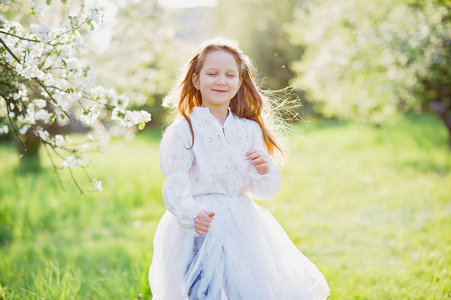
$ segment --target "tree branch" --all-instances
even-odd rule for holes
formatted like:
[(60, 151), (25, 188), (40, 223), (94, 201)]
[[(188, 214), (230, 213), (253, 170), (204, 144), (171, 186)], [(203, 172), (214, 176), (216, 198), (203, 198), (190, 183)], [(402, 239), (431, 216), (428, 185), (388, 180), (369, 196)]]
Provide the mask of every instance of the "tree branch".
[(82, 190), (75, 178), (74, 176), (71, 168), (68, 168), (69, 171), (72, 179), (75, 184), (79, 190), (82, 195), (86, 194), (85, 193), (84, 190)]
[(15, 37), (19, 39), (33, 42), (40, 43), (40, 41), (39, 40), (35, 40), (22, 37), (8, 32), (2, 31), (0, 29), (0, 33), (7, 35), (9, 35)]
[(61, 177), (58, 171), (59, 169), (55, 164), (47, 147), (49, 146), (46, 144), (44, 144), (44, 149), (45, 149), (48, 156), (50, 160), (54, 170), (54, 173), (56, 173), (58, 180), (59, 183), (63, 190), (64, 190), (64, 186), (62, 182)]
[(10, 110), (7, 99), (4, 95), (0, 93), (0, 96), (6, 101), (7, 115), (8, 118), (11, 126), (12, 127), (15, 134), (17, 138), (21, 144), (22, 146), (25, 150), (26, 152), (26, 146), (22, 140), (20, 139), (18, 130), (17, 129), (14, 125), (9, 115), (10, 115)]
[[(44, 89), (52, 101), (57, 105), (58, 103), (53, 97), (41, 80), (35, 77), (34, 79), (38, 82), (40, 86)], [(70, 117), (70, 116), (66, 111), (63, 111), (66, 116), (72, 121), (74, 120)]]
[(0, 43), (3, 44), (3, 45), (5, 48), (18, 63), (21, 63), (20, 59), (13, 53), (3, 40), (3, 39), (0, 38)]

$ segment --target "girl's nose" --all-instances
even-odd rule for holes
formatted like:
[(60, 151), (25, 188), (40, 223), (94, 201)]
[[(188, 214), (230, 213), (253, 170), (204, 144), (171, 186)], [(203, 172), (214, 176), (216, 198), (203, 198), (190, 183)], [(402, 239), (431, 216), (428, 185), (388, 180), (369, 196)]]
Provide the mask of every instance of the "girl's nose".
[(223, 76), (220, 76), (217, 81), (216, 83), (217, 85), (221, 85), (221, 86), (225, 85), (225, 81)]

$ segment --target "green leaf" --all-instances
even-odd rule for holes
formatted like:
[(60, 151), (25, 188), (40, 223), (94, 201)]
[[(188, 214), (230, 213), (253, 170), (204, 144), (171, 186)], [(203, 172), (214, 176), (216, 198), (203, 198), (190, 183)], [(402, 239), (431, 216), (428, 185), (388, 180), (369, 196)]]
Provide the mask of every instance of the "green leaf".
[(76, 30), (74, 29), (73, 28), (72, 33), (75, 37), (76, 35)]
[(64, 120), (65, 118), (66, 117), (64, 113), (63, 113), (61, 114), (60, 115), (61, 119)]
[(51, 0), (46, 0), (46, 4), (49, 5), (51, 4)]
[(91, 24), (91, 31), (95, 30), (94, 29), (94, 26), (92, 22)]
[(139, 122), (139, 127), (138, 125), (139, 130), (143, 130), (145, 127), (145, 122)]

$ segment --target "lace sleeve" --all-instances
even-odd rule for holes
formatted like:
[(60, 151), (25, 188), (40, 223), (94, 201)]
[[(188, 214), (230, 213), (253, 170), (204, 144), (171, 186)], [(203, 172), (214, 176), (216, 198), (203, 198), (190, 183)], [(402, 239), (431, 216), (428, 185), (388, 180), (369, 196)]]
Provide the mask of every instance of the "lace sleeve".
[[(249, 169), (249, 173), (252, 179), (251, 184), (251, 193), (254, 198), (258, 200), (264, 200), (275, 196), (280, 192), (281, 180), (281, 174), (277, 166), (270, 157), (268, 174), (260, 175), (255, 166), (251, 165)], [(256, 122), (252, 122), (253, 125), (252, 130), (253, 145), (252, 148), (253, 149), (265, 152), (269, 157), (266, 147), (264, 144), (262, 132), (260, 126)]]
[(191, 193), (191, 180), (188, 173), (193, 164), (194, 156), (192, 149), (188, 150), (191, 144), (191, 140), (189, 131), (185, 130), (182, 121), (170, 126), (165, 132), (160, 145), (159, 158), (159, 166), (165, 178), (163, 186), (163, 198), (166, 209), (175, 216), (180, 227), (182, 229), (194, 232), (194, 219), (201, 210), (205, 210), (206, 206), (202, 203), (193, 200)]

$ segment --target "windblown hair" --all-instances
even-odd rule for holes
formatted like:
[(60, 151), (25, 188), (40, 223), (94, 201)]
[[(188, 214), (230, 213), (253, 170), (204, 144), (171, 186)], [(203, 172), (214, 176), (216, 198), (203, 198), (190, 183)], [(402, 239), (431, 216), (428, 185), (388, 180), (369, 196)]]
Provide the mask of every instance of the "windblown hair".
[(190, 62), (186, 65), (179, 83), (163, 101), (163, 106), (170, 107), (170, 106), (177, 107), (179, 117), (185, 118), (188, 122), (192, 135), (192, 142), (191, 149), (194, 144), (194, 134), (191, 122), (189, 116), (193, 111), (193, 107), (202, 105), (202, 99), (200, 91), (196, 89), (192, 81), (193, 74), (199, 74), (202, 69), (204, 63), (207, 55), (211, 52), (216, 51), (224, 51), (234, 56), (238, 67), (240, 79), (242, 77), (242, 83), (236, 95), (231, 99), (230, 106), (231, 111), (239, 117), (248, 119), (257, 122), (262, 130), (264, 142), (270, 156), (274, 158), (280, 156), (284, 156), (284, 152), (276, 137), (274, 126), (273, 118), (269, 101), (258, 88), (251, 73), (251, 64), (248, 56), (244, 55), (236, 42), (221, 38), (215, 38), (204, 42), (194, 54)]

